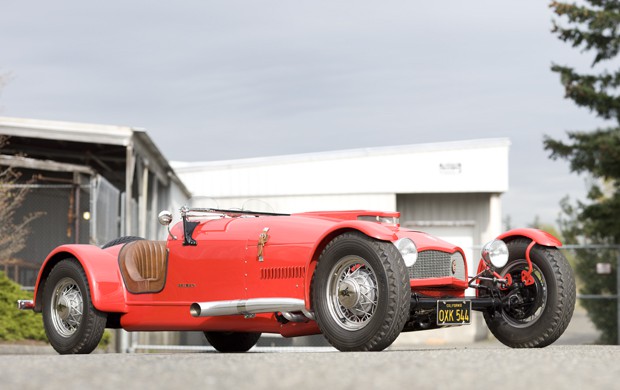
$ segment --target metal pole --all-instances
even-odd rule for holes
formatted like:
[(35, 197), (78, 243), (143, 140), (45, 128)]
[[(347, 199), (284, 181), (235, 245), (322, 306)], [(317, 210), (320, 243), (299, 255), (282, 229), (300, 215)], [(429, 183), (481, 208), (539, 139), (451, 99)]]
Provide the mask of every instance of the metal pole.
[[(124, 235), (134, 235), (137, 233), (133, 230), (132, 211), (133, 213), (132, 204), (133, 194), (132, 192), (134, 179), (135, 163), (135, 158), (133, 152), (133, 141), (126, 147), (126, 169), (125, 192), (125, 228)], [(120, 328), (117, 332), (118, 339), (117, 348), (119, 353), (127, 353), (129, 350), (129, 334)]]
[(80, 245), (80, 217), (81, 219), (80, 210), (80, 204), (81, 200), (80, 195), (80, 186), (79, 179), (77, 177), (78, 183), (74, 185), (75, 197), (75, 212), (74, 210), (75, 216), (74, 224), (75, 232), (75, 243)]

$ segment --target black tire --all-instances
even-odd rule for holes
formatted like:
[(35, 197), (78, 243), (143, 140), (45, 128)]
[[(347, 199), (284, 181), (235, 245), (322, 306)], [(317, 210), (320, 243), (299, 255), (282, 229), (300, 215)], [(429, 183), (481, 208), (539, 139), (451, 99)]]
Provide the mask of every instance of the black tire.
[(226, 332), (203, 332), (207, 340), (217, 351), (227, 353), (237, 353), (246, 352), (256, 344), (261, 336), (261, 333)]
[[(576, 297), (576, 291), (575, 282), (572, 270), (567, 260), (557, 248), (535, 245), (530, 253), (533, 269), (534, 284), (520, 288), (517, 295), (513, 298), (514, 302), (509, 307), (505, 305), (501, 311), (493, 313), (484, 313), (484, 317), (489, 329), (498, 340), (509, 347), (518, 348), (534, 348), (548, 346), (559, 338), (568, 326), (573, 314)], [(513, 281), (521, 281), (521, 271), (529, 269), (525, 256), (526, 250), (531, 241), (527, 239), (516, 239), (507, 243), (509, 251), (509, 259), (507, 265), (497, 271), (502, 275), (511, 274)]]
[(99, 343), (105, 329), (107, 314), (99, 311), (93, 306), (87, 279), (85, 273), (77, 259), (70, 258), (61, 261), (53, 267), (44, 285), (42, 310), (44, 327), (49, 341), (53, 348), (60, 354), (87, 354), (93, 351)]
[(341, 351), (380, 351), (391, 345), (401, 332), (408, 317), (410, 304), (411, 292), (407, 270), (400, 253), (392, 243), (375, 240), (357, 232), (348, 232), (334, 238), (322, 252), (312, 279), (312, 305), (319, 328), (330, 344)]
[(114, 246), (140, 240), (144, 240), (144, 238), (135, 236), (122, 236), (124, 237), (117, 238), (108, 242), (101, 247), (101, 249), (105, 249)]

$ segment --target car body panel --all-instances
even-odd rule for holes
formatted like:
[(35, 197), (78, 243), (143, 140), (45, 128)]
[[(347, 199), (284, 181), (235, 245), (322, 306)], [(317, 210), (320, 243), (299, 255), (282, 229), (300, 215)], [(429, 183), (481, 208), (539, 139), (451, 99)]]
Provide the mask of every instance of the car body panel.
[(525, 237), (531, 239), (537, 243), (537, 244), (545, 246), (558, 247), (562, 246), (562, 243), (557, 238), (546, 232), (538, 229), (528, 228), (521, 228), (517, 229), (510, 230), (498, 236), (497, 239), (506, 241), (518, 237)]
[(127, 293), (118, 266), (118, 254), (120, 246), (104, 250), (96, 246), (80, 244), (73, 245), (63, 245), (56, 248), (49, 254), (43, 263), (35, 285), (35, 311), (41, 311), (41, 302), (45, 278), (58, 261), (69, 258), (74, 258), (78, 260), (83, 268), (89, 283), (91, 298), (94, 306), (101, 311), (123, 313), (127, 311)]

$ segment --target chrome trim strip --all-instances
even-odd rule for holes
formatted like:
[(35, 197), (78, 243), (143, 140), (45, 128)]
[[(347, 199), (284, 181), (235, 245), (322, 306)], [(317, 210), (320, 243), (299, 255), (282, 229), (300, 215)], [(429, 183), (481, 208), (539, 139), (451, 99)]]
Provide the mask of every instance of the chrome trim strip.
[(234, 300), (207, 302), (201, 302), (193, 303), (190, 307), (190, 314), (195, 317), (221, 316), (230, 315), (248, 315), (261, 313), (278, 312), (294, 312), (299, 311), (306, 312), (305, 303), (303, 299), (287, 298), (255, 298), (257, 299), (239, 300)]

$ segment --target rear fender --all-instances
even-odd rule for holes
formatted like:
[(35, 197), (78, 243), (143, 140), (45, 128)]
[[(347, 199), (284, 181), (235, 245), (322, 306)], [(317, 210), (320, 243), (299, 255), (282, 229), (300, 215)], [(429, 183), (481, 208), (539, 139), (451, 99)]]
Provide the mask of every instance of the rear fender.
[(348, 220), (333, 225), (317, 240), (312, 252), (313, 254), (306, 264), (305, 295), (306, 308), (311, 310), (311, 284), (316, 265), (323, 250), (332, 239), (339, 235), (349, 231), (358, 231), (372, 238), (383, 241), (394, 241), (398, 239), (395, 230), (379, 223), (373, 222), (354, 220)]
[(103, 312), (118, 312), (123, 313), (127, 312), (126, 299), (125, 301), (126, 291), (120, 273), (118, 265), (118, 253), (121, 246), (109, 248), (104, 250), (96, 246), (90, 245), (63, 245), (53, 250), (43, 263), (36, 282), (34, 295), (35, 299), (35, 311), (40, 312), (42, 308), (43, 287), (53, 267), (61, 261), (70, 258), (74, 258), (78, 260), (85, 272), (89, 285), (91, 297), (94, 307)]

